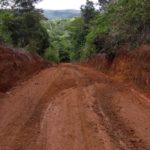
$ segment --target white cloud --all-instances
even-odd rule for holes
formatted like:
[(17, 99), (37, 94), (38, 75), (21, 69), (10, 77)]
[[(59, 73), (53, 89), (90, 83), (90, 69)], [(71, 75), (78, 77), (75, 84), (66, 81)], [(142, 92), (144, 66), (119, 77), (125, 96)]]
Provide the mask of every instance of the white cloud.
[[(86, 3), (86, 0), (44, 0), (35, 6), (38, 8), (47, 9), (54, 9), (52, 10), (57, 9), (80, 9), (80, 7), (81, 5)], [(94, 0), (92, 1), (97, 2), (97, 0)]]

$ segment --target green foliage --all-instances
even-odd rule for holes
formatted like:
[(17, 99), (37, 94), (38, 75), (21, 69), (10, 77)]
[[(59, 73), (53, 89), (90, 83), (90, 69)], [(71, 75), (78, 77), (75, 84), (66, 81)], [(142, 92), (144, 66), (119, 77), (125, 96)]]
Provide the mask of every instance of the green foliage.
[(81, 17), (76, 18), (75, 20), (71, 22), (69, 27), (68, 30), (70, 31), (71, 35), (71, 40), (70, 38), (72, 45), (72, 50), (70, 57), (71, 55), (71, 60), (73, 59), (78, 60), (83, 56), (81, 55), (85, 55), (86, 51), (83, 50), (85, 46), (86, 41), (86, 37), (89, 33), (91, 26), (91, 24), (90, 23), (97, 14), (98, 12), (96, 10), (92, 1), (87, 0), (86, 5), (81, 6)]
[(116, 1), (114, 0), (98, 0), (99, 4), (101, 8), (100, 10), (104, 10), (107, 5), (112, 1)]
[(50, 47), (48, 48), (53, 50), (53, 54), (55, 51), (55, 55), (57, 55), (59, 57), (59, 61), (62, 62), (66, 62), (70, 61), (70, 57), (69, 54), (72, 47), (70, 39), (70, 33), (67, 29), (67, 28), (70, 23), (72, 19), (67, 19), (69, 20), (63, 20), (49, 21), (51, 20), (43, 21), (42, 24), (44, 28), (46, 28), (49, 35)]
[(37, 10), (34, 8), (34, 4), (40, 0), (29, 0), (25, 1), (19, 0), (14, 0), (11, 2), (6, 0), (2, 0), (0, 3), (1, 7), (4, 7), (6, 4), (6, 7), (12, 7), (12, 9), (2, 9), (0, 12), (0, 35), (3, 40), (10, 43), (17, 47), (20, 47), (25, 48), (31, 51), (36, 52), (41, 55), (43, 55), (46, 48), (49, 47), (49, 37), (47, 32), (45, 28), (40, 23), (43, 18), (41, 11)]
[(77, 50), (81, 50), (79, 49), (84, 46), (85, 42), (85, 38), (88, 33), (88, 27), (84, 22), (84, 20), (80, 17), (77, 18), (71, 22), (69, 28), (68, 26), (68, 30), (69, 30), (71, 35), (71, 39), (70, 39), (74, 50), (79, 51)]
[[(90, 25), (90, 29), (88, 35), (86, 37), (85, 48), (84, 53), (85, 51), (85, 56), (87, 56), (87, 57), (94, 53), (96, 53), (100, 51), (100, 50), (102, 51), (104, 43), (105, 43), (105, 39), (104, 39), (106, 35), (107, 35), (109, 31), (109, 27), (108, 22), (105, 15), (103, 14), (101, 14), (97, 16), (91, 21)], [(101, 40), (97, 41), (98, 37), (101, 37)]]
[(39, 2), (40, 1), (42, 0), (0, 0), (0, 7), (4, 8), (8, 7), (6, 8), (10, 7), (14, 9), (24, 10), (22, 11), (26, 10), (29, 11), (27, 10), (32, 10), (34, 8), (34, 4)]
[(130, 1), (126, 0), (119, 0), (118, 3), (110, 5), (107, 12), (109, 15), (113, 29), (111, 32), (112, 35), (115, 34), (120, 37), (121, 41), (119, 42), (126, 43), (124, 42), (132, 44), (134, 41), (137, 44), (141, 42), (143, 42), (141, 38), (145, 38), (143, 39), (146, 43), (146, 38), (142, 36), (146, 36), (147, 32), (149, 32), (150, 16), (150, 9), (149, 0), (143, 0), (145, 1), (139, 0), (134, 0)]
[(11, 33), (12, 44), (19, 47), (25, 47), (30, 50), (38, 52), (39, 54), (43, 54), (43, 52), (42, 52), (49, 44), (47, 38), (48, 40), (48, 34), (47, 34), (45, 29), (43, 28), (39, 22), (39, 20), (36, 13), (32, 12), (34, 13), (29, 12), (31, 13), (24, 13), (20, 15), (13, 14), (13, 17), (9, 19), (5, 25), (7, 26), (9, 33)]
[(54, 62), (57, 63), (60, 61), (59, 58), (59, 52), (56, 50), (54, 50), (50, 48), (48, 48), (45, 52), (44, 56), (46, 59)]
[(11, 33), (10, 33), (7, 25), (10, 19), (12, 19), (13, 16), (11, 15), (10, 11), (6, 11), (0, 10), (0, 40), (3, 41), (7, 42), (11, 42)]
[[(37, 52), (42, 55), (44, 54), (45, 58), (52, 60), (55, 62), (70, 61), (75, 61), (86, 58), (95, 53), (105, 53), (111, 58), (113, 58), (116, 52), (116, 50), (127, 45), (130, 47), (137, 46), (143, 44), (150, 43), (150, 5), (149, 0), (99, 0), (100, 10), (96, 10), (93, 1), (87, 0), (86, 5), (81, 7), (81, 16), (69, 19), (53, 21), (48, 20), (42, 21), (43, 17), (40, 11), (38, 11), (34, 8), (34, 4), (39, 0), (29, 0), (25, 1), (19, 0), (12, 0), (11, 5), (8, 0), (1, 0), (0, 3), (1, 6), (7, 6), (8, 4), (12, 6), (13, 10), (0, 10), (0, 38), (17, 46), (26, 48)], [(46, 52), (44, 51), (46, 48)]]
[(86, 23), (87, 23), (94, 17), (96, 13), (93, 1), (87, 0), (86, 3), (86, 5), (82, 5), (81, 8), (81, 14), (85, 22)]
[[(91, 20), (89, 24), (88, 24), (90, 28), (86, 38), (85, 46), (83, 52), (84, 56), (89, 56), (94, 53), (106, 53), (111, 57), (115, 55), (116, 50), (125, 45), (133, 46), (137, 46), (143, 43), (149, 43), (150, 41), (150, 34), (149, 36), (150, 30), (149, 26), (150, 22), (150, 6), (148, 0), (131, 0), (133, 1), (125, 0), (119, 0), (114, 3), (109, 4), (106, 2), (107, 6), (104, 11), (103, 11), (96, 15), (94, 19)], [(105, 2), (105, 1), (100, 1), (102, 2), (100, 3)]]

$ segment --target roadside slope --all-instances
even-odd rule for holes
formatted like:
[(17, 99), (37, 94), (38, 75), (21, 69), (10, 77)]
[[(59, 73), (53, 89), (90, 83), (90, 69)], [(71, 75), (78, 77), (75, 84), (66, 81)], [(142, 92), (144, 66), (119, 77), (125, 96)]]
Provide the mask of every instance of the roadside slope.
[(128, 50), (124, 48), (119, 50), (118, 51), (113, 61), (108, 59), (106, 55), (104, 54), (93, 55), (88, 61), (88, 64), (96, 69), (106, 73), (116, 79), (114, 80), (129, 82), (136, 85), (137, 86), (142, 89), (146, 89), (150, 90), (150, 45), (142, 45), (142, 46), (136, 49)]
[(27, 78), (33, 74), (47, 67), (47, 65), (45, 61), (39, 56), (35, 54), (33, 54), (27, 51), (23, 50), (19, 50), (0, 45), (0, 92), (5, 92), (15, 85), (18, 81), (23, 80)]

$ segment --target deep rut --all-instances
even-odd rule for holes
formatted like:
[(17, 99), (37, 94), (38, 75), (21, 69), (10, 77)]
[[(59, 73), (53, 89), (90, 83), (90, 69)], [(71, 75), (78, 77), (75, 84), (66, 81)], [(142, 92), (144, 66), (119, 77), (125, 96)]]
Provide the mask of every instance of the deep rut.
[[(135, 130), (123, 121), (125, 119), (118, 115), (120, 110), (123, 108), (119, 106), (118, 108), (117, 104), (114, 101), (114, 95), (116, 95), (119, 90), (115, 87), (106, 86), (102, 90), (101, 87), (96, 89), (96, 99), (94, 104), (94, 108), (95, 112), (99, 115), (100, 122), (105, 126), (107, 132), (111, 138), (113, 143), (115, 144), (118, 149), (125, 150), (149, 150), (149, 146), (139, 137), (136, 134)], [(105, 92), (106, 90), (107, 92), (107, 93)]]

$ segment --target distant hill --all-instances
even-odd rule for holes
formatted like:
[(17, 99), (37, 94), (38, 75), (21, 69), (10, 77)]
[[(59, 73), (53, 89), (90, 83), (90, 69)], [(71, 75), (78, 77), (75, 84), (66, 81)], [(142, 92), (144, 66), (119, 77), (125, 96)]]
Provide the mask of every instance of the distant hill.
[(78, 16), (80, 16), (80, 10), (68, 9), (70, 10), (44, 10), (44, 16), (49, 19), (51, 20), (55, 20), (64, 19), (70, 18)]

